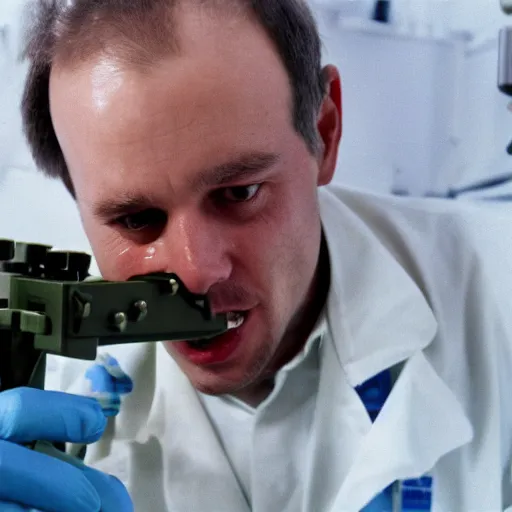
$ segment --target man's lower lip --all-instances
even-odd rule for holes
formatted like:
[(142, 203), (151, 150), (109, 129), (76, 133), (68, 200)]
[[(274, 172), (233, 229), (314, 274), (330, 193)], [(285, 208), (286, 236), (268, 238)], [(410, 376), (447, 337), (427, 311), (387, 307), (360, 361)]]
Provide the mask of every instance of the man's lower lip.
[(172, 346), (183, 356), (192, 363), (201, 366), (205, 366), (222, 363), (229, 359), (233, 353), (237, 350), (241, 340), (243, 338), (242, 334), (249, 320), (250, 314), (246, 314), (244, 322), (239, 328), (232, 329), (215, 338), (211, 345), (204, 349), (199, 349), (192, 347), (187, 341), (179, 342), (172, 342)]

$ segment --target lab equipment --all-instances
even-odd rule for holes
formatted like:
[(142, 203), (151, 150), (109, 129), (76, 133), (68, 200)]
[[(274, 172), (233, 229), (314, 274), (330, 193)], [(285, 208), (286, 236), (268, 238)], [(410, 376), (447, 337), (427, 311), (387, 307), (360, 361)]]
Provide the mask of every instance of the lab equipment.
[(498, 79), (498, 87), (501, 92), (509, 96), (512, 96), (512, 27), (506, 27), (501, 30), (499, 36), (499, 56)]
[(503, 11), (507, 14), (512, 14), (512, 0), (501, 0), (501, 4)]
[[(499, 34), (499, 50), (498, 73), (498, 87), (501, 92), (508, 96), (512, 96), (512, 29), (511, 25), (506, 27), (502, 28)], [(501, 0), (501, 6), (503, 11), (508, 15), (512, 15), (512, 0)], [(507, 150), (508, 154), (512, 155), (512, 142), (508, 145)]]
[(0, 239), (0, 283), (0, 391), (25, 385), (44, 388), (45, 354), (53, 354), (80, 359), (95, 360), (98, 346), (150, 341), (209, 338), (227, 331), (227, 317), (223, 315), (212, 316), (207, 297), (190, 293), (175, 274), (158, 274), (136, 277), (124, 282), (112, 282), (101, 280), (86, 280), (91, 257), (84, 253), (52, 251), (50, 246), (20, 243)]
[[(512, 173), (506, 173), (504, 174), (490, 177), (456, 188), (450, 188), (446, 191), (441, 193), (435, 192), (428, 192), (424, 195), (428, 197), (450, 199), (456, 199), (469, 193), (476, 192), (484, 192), (489, 191), (492, 193), (495, 188), (512, 183)], [(505, 193), (499, 193), (499, 187), (495, 194), (483, 196), (481, 200), (507, 202), (512, 200), (512, 195)], [(396, 195), (403, 195), (398, 190)]]
[[(44, 389), (46, 354), (53, 354), (77, 359), (94, 360), (99, 346), (151, 341), (211, 338), (228, 330), (227, 315), (212, 315), (207, 297), (191, 293), (175, 274), (157, 274), (135, 277), (125, 282), (111, 282), (100, 279), (88, 280), (91, 258), (87, 253), (52, 251), (50, 246), (22, 243), (9, 240), (0, 240), (0, 391), (27, 386)], [(50, 444), (36, 443), (34, 448), (71, 462)]]
[(389, 23), (391, 15), (391, 0), (377, 0), (375, 3), (373, 18), (375, 21), (383, 23)]
[[(499, 34), (499, 50), (498, 73), (498, 89), (504, 94), (508, 96), (512, 96), (512, 29), (511, 25), (506, 27), (502, 28)], [(506, 14), (511, 15), (512, 13), (512, 0), (501, 0), (501, 5), (502, 9)], [(506, 150), (509, 155), (512, 155), (512, 141), (507, 146)]]

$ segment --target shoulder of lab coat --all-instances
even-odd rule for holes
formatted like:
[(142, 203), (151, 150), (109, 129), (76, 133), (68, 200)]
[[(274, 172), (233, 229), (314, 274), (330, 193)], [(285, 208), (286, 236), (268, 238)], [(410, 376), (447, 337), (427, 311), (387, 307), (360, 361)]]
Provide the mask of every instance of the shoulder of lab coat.
[[(460, 336), (461, 343), (469, 343), (458, 352), (467, 356), (461, 364), (477, 366), (485, 363), (479, 357), (492, 358), (495, 362), (502, 400), (500, 411), (491, 411), (501, 415), (503, 465), (509, 465), (512, 454), (512, 402), (510, 395), (512, 368), (512, 207), (474, 202), (386, 196), (334, 186), (325, 188), (323, 194), (336, 196), (359, 217), (409, 274), (422, 291), (437, 318), (456, 329), (481, 332), (480, 346), (475, 346), (478, 336)], [(441, 368), (450, 364), (457, 365), (457, 361), (451, 361), (448, 352), (452, 348), (433, 343), (425, 352), (450, 383), (450, 375), (457, 369)], [(455, 389), (462, 399), (467, 390)], [(461, 318), (449, 318), (450, 314), (459, 314)], [(469, 398), (460, 400), (467, 403)]]
[[(335, 195), (356, 214), (409, 274), (421, 289), (428, 300), (438, 295), (438, 291), (451, 285), (454, 296), (461, 295), (467, 300), (472, 294), (483, 295), (492, 307), (486, 309), (483, 320), (493, 319), (507, 327), (509, 333), (512, 325), (512, 306), (508, 299), (512, 292), (512, 207), (488, 206), (482, 203), (437, 199), (407, 198), (374, 194), (340, 187), (326, 187), (328, 194)], [(503, 349), (512, 349), (512, 343), (504, 343)]]
[[(483, 309), (478, 310), (480, 320), (488, 325), (494, 325), (498, 330), (488, 341), (496, 341), (495, 348), (504, 355), (502, 361), (509, 373), (512, 368), (512, 303), (510, 299), (512, 295), (512, 206), (489, 206), (483, 203), (435, 199), (411, 198), (378, 195), (349, 189), (335, 188), (330, 192), (336, 195), (358, 215), (419, 286), (433, 309), (442, 299), (459, 300), (465, 312), (472, 307), (471, 300), (476, 301)], [(441, 298), (441, 292), (447, 293)]]

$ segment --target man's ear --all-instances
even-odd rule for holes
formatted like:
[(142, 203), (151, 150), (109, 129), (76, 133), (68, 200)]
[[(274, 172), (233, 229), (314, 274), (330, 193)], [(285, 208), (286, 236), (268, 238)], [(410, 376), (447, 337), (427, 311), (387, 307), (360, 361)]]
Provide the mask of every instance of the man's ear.
[(342, 131), (342, 104), (341, 81), (339, 73), (336, 67), (330, 65), (323, 68), (323, 74), (325, 82), (325, 95), (318, 115), (317, 128), (320, 138), (321, 146), (319, 150), (318, 159), (319, 170), (318, 179), (318, 186), (326, 185), (331, 182), (336, 168), (338, 154), (338, 150), (341, 139)]

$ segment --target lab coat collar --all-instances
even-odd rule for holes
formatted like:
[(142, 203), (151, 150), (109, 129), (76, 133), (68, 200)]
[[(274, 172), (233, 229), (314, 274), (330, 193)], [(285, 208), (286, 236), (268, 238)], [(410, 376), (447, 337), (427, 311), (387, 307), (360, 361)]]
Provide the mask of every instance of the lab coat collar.
[[(419, 477), (429, 472), (443, 455), (471, 441), (473, 434), (472, 427), (462, 407), (452, 391), (435, 370), (424, 351), (433, 341), (437, 333), (437, 323), (426, 299), (412, 279), (361, 219), (328, 190), (323, 190), (321, 200), (322, 221), (331, 259), (331, 287), (327, 304), (330, 332), (329, 343), (324, 344), (315, 427), (320, 444), (313, 452), (322, 455), (312, 457), (311, 475), (322, 467), (328, 467), (331, 475), (338, 473), (342, 486), (337, 490), (333, 487), (328, 506), (322, 510), (359, 511), (376, 495), (396, 480)], [(374, 424), (354, 426), (355, 420), (345, 419), (337, 420), (338, 430), (325, 427), (333, 422), (333, 417), (361, 413), (355, 390), (350, 394), (337, 392), (346, 380), (353, 387), (402, 362), (403, 367), (390, 395)], [(358, 428), (366, 429), (358, 446), (349, 446), (339, 437)], [(340, 458), (345, 456), (339, 448), (349, 451), (353, 461), (349, 468), (341, 466)], [(338, 449), (321, 451), (327, 435)], [(329, 481), (329, 475), (324, 475), (324, 483)]]
[(431, 472), (438, 460), (448, 453), (470, 442), (473, 436), (472, 427), (459, 402), (453, 393), (435, 371), (422, 352), (418, 352), (407, 361), (388, 399), (376, 420), (359, 446), (354, 460), (331, 506), (330, 511), (346, 510), (351, 511), (359, 511), (378, 494), (395, 481), (421, 477)]
[(329, 326), (335, 344), (337, 357), (351, 384), (357, 386), (378, 373), (395, 365), (428, 346), (436, 335), (437, 323), (426, 299), (414, 281), (364, 222), (352, 211), (330, 189), (324, 188), (320, 190), (321, 217), (328, 248), (331, 267), (331, 283), (327, 305)]

